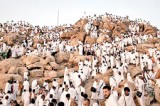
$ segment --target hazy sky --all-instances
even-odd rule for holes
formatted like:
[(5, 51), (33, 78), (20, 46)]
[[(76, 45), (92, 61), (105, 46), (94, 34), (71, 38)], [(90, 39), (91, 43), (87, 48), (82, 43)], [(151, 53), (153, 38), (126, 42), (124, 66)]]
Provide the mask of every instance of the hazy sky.
[(27, 21), (35, 25), (49, 25), (49, 26), (58, 24), (57, 23), (57, 19), (58, 9), (59, 11), (59, 17), (60, 24), (72, 24), (76, 22), (77, 20), (83, 16), (83, 15), (85, 11), (87, 15), (93, 15), (94, 13), (98, 15), (104, 14), (106, 12), (111, 13), (115, 15), (125, 16), (128, 15), (131, 19), (140, 18), (144, 19), (145, 20), (150, 21), (151, 24), (160, 28), (160, 0), (0, 0), (0, 22), (3, 22), (12, 20), (16, 21), (23, 20)]

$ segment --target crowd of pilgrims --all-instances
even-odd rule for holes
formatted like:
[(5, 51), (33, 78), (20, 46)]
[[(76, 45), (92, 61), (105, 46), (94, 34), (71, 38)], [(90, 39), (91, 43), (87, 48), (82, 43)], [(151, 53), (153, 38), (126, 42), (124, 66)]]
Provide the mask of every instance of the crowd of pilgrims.
[[(14, 23), (13, 21), (0, 24), (0, 32), (4, 32), (7, 33), (11, 32), (16, 33), (20, 32), (20, 28), (26, 29), (22, 33), (26, 33), (30, 29), (32, 29), (31, 34), (24, 40), (22, 44), (16, 44), (13, 46), (9, 46), (4, 42), (0, 47), (0, 53), (7, 53), (10, 49), (12, 58), (16, 58), (20, 57), (24, 55), (30, 55), (32, 54), (40, 56), (52, 55), (57, 52), (65, 52), (70, 54), (78, 50), (79, 55), (92, 55), (93, 57), (92, 61), (87, 58), (84, 61), (80, 60), (78, 64), (78, 70), (74, 70), (70, 71), (66, 66), (64, 74), (64, 81), (62, 85), (58, 83), (57, 79), (53, 79), (52, 86), (50, 88), (47, 80), (44, 81), (43, 85), (38, 85), (36, 78), (29, 84), (29, 71), (24, 72), (24, 79), (22, 92), (19, 88), (19, 81), (13, 80), (9, 80), (6, 84), (5, 89), (0, 91), (0, 106), (18, 106), (21, 102), (25, 106), (100, 106), (100, 101), (105, 100), (105, 106), (136, 106), (134, 99), (132, 95), (132, 91), (127, 84), (125, 84), (121, 94), (120, 94), (115, 90), (124, 79), (135, 85), (139, 94), (138, 98), (141, 106), (145, 106), (144, 95), (144, 86), (152, 87), (152, 82), (155, 78), (154, 77), (156, 73), (152, 71), (155, 66), (159, 66), (160, 62), (160, 51), (155, 48), (148, 49), (149, 54), (145, 53), (141, 53), (137, 52), (136, 47), (137, 44), (146, 42), (149, 39), (154, 37), (151, 35), (139, 35), (139, 23), (148, 24), (150, 23), (139, 19), (135, 21), (126, 20), (126, 18), (117, 16), (110, 14), (104, 14), (106, 15), (98, 16), (94, 15), (93, 17), (89, 16), (83, 18), (87, 19), (88, 23), (85, 25), (84, 30), (87, 33), (92, 37), (96, 38), (102, 35), (98, 30), (102, 30), (109, 31), (105, 29), (100, 29), (92, 24), (94, 20), (100, 21), (104, 18), (108, 17), (112, 21), (118, 21), (123, 22), (128, 21), (132, 22), (127, 33), (128, 34), (122, 34), (123, 38), (115, 37), (112, 42), (104, 42), (100, 44), (96, 43), (92, 45), (79, 41), (79, 46), (73, 46), (69, 45), (71, 40), (61, 40), (60, 35), (65, 32), (72, 30), (72, 25), (62, 25), (66, 28), (62, 30), (58, 30), (51, 31), (52, 28), (35, 26), (35, 27), (28, 23), (21, 21)], [(102, 78), (97, 79), (96, 76), (98, 74), (105, 74), (109, 69), (113, 69), (113, 75), (109, 79), (109, 85), (106, 85)], [(134, 80), (128, 70), (129, 65), (135, 65), (135, 67), (141, 66), (142, 74), (137, 75)], [(88, 95), (88, 93), (84, 87), (84, 83), (91, 78), (95, 79), (91, 88), (90, 92), (92, 92), (91, 99)], [(37, 46), (34, 50), (30, 50), (30, 47), (33, 47), (33, 42), (35, 38), (43, 40), (42, 44), (37, 44)], [(131, 45), (134, 49), (132, 51), (128, 51), (124, 48)], [(20, 103), (17, 102), (17, 95), (21, 96)], [(160, 81), (156, 79), (156, 83), (160, 88)], [(154, 57), (155, 62), (152, 61), (151, 57)], [(140, 79), (142, 75), (145, 80)], [(44, 33), (39, 34), (39, 30)], [(3, 41), (3, 37), (1, 37), (0, 40)], [(108, 34), (104, 36), (109, 37)], [(159, 35), (156, 36), (159, 37)]]

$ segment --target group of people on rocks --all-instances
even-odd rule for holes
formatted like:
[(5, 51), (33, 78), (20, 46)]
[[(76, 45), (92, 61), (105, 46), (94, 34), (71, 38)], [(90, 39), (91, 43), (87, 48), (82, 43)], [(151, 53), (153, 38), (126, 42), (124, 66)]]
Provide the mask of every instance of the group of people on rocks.
[[(48, 55), (52, 56), (58, 52), (65, 52), (69, 54), (73, 53), (77, 50), (79, 55), (92, 55), (92, 59), (87, 58), (78, 62), (78, 70), (69, 70), (66, 66), (64, 74), (64, 80), (62, 84), (59, 84), (56, 78), (52, 80), (52, 86), (49, 86), (49, 81), (47, 80), (44, 81), (43, 85), (39, 85), (37, 79), (34, 79), (30, 84), (29, 79), (29, 71), (24, 72), (24, 79), (23, 83), (22, 92), (19, 88), (19, 81), (14, 80), (10, 80), (7, 82), (4, 90), (0, 90), (0, 106), (18, 106), (21, 104), (24, 106), (136, 106), (135, 99), (133, 95), (133, 91), (130, 87), (128, 83), (125, 83), (123, 87), (119, 93), (116, 89), (121, 86), (122, 82), (126, 80), (130, 83), (136, 86), (137, 96), (140, 106), (146, 106), (144, 101), (145, 93), (146, 88), (157, 86), (160, 87), (160, 80), (155, 78), (157, 71), (153, 71), (155, 66), (160, 66), (160, 51), (155, 48), (149, 48), (147, 53), (141, 53), (137, 51), (136, 45), (141, 43), (145, 43), (148, 39), (152, 39), (154, 35), (139, 35), (139, 23), (142, 22), (145, 24), (150, 24), (147, 22), (140, 20), (141, 19), (131, 22), (132, 23), (129, 27), (127, 34), (122, 34), (123, 38), (115, 37), (111, 42), (95, 43), (92, 45), (79, 41), (77, 46), (71, 46), (69, 40), (61, 40), (60, 37), (61, 34), (70, 30), (73, 26), (67, 26), (65, 30), (53, 30), (47, 27), (40, 28), (39, 26), (33, 27), (31, 24), (21, 21), (17, 23), (11, 22), (0, 24), (0, 32), (10, 32), (19, 33), (21, 28), (26, 29), (22, 32), (25, 33), (31, 28), (33, 29), (28, 37), (20, 44), (16, 44), (13, 46), (9, 46), (4, 42), (0, 47), (0, 52), (3, 53), (11, 51), (11, 57), (16, 58), (20, 57), (24, 55), (30, 55), (32, 54), (40, 56), (48, 56)], [(128, 21), (126, 18), (112, 15), (113, 14), (106, 14), (102, 16), (96, 16), (82, 17), (88, 20), (88, 22), (84, 28), (84, 31), (89, 34), (89, 36), (96, 38), (102, 35), (98, 30), (103, 30), (93, 25), (93, 21), (98, 20), (100, 21), (104, 18), (108, 18), (112, 21)], [(133, 79), (130, 72), (128, 69), (130, 65), (137, 67), (141, 67), (142, 73), (138, 75)], [(98, 75), (104, 75), (110, 71), (108, 70), (112, 70), (113, 74), (109, 78), (109, 84), (106, 84), (103, 77), (97, 78)], [(90, 88), (91, 96), (89, 94), (84, 85), (86, 85), (89, 79), (94, 79), (92, 87)], [(34, 50), (29, 49), (34, 46), (34, 39), (38, 39), (42, 40), (42, 43), (37, 43), (37, 44)], [(130, 51), (125, 49), (128, 46), (132, 46), (133, 50)], [(18, 93), (21, 97), (20, 99), (20, 103), (17, 98)], [(153, 86), (153, 80), (155, 80), (155, 84)], [(4, 37), (1, 37), (2, 42)], [(108, 34), (104, 36), (109, 37)], [(37, 33), (41, 31), (41, 34)], [(154, 61), (151, 59), (154, 58)], [(109, 30), (103, 29), (107, 31)]]

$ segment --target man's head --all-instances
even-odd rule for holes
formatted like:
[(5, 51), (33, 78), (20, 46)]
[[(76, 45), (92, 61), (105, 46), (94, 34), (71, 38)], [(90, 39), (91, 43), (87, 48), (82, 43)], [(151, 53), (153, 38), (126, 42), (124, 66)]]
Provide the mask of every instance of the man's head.
[(35, 104), (35, 99), (31, 99), (30, 103), (31, 102), (33, 104)]
[(108, 85), (107, 85), (103, 87), (103, 91), (105, 99), (108, 99), (111, 93), (111, 87)]
[(83, 102), (83, 106), (90, 106), (90, 100), (88, 99), (84, 99)]
[(66, 97), (69, 101), (70, 97), (70, 94), (66, 94)]
[(130, 90), (127, 86), (126, 88), (125, 86), (124, 91), (125, 96), (129, 96), (130, 92)]
[(58, 105), (59, 106), (64, 106), (64, 103), (63, 102), (59, 102)]

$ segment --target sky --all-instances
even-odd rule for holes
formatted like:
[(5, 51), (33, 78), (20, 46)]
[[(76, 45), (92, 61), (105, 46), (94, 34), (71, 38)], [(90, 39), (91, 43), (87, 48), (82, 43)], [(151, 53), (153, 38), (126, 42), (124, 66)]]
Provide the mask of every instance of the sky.
[(85, 11), (87, 16), (88, 15), (92, 15), (93, 16), (94, 14), (101, 15), (107, 13), (105, 12), (110, 13), (116, 15), (122, 16), (126, 16), (128, 15), (130, 19), (141, 18), (145, 20), (150, 22), (153, 26), (160, 28), (160, 0), (0, 0), (0, 22), (4, 22), (14, 20), (15, 22), (18, 21), (26, 21), (34, 25), (38, 25), (42, 26), (45, 25), (49, 26), (53, 26), (57, 25), (58, 13), (58, 9), (59, 11), (59, 24), (73, 24), (81, 18), (84, 14)]

